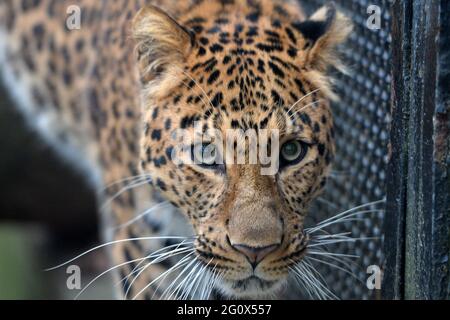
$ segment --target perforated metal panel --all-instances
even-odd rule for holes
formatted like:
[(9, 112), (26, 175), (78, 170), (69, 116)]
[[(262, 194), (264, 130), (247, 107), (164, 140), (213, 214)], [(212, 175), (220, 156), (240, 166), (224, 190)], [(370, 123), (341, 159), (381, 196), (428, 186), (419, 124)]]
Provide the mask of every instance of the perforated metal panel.
[[(312, 225), (326, 218), (351, 208), (385, 198), (385, 188), (390, 100), (390, 12), (389, 1), (369, 0), (341, 0), (335, 2), (340, 10), (353, 20), (355, 27), (350, 39), (342, 48), (343, 58), (354, 74), (347, 76), (339, 75), (336, 89), (342, 100), (333, 106), (336, 130), (337, 156), (334, 163), (333, 173), (325, 193), (312, 208), (308, 224)], [(360, 215), (363, 220), (337, 224), (326, 229), (329, 233), (351, 232), (354, 238), (378, 236), (379, 240), (369, 240), (352, 243), (342, 243), (327, 247), (330, 252), (360, 255), (349, 265), (359, 280), (344, 272), (316, 261), (314, 265), (322, 274), (331, 290), (342, 299), (368, 299), (377, 298), (379, 291), (370, 291), (366, 285), (367, 267), (373, 265), (382, 266), (383, 259), (382, 244), (383, 212)], [(381, 28), (373, 31), (367, 27), (368, 15), (367, 10), (370, 5), (377, 5), (381, 10)], [(310, 14), (326, 1), (308, 0), (301, 0), (303, 7)], [(345, 266), (332, 259), (321, 257), (316, 257), (334, 264)], [(363, 209), (384, 209), (384, 203)]]

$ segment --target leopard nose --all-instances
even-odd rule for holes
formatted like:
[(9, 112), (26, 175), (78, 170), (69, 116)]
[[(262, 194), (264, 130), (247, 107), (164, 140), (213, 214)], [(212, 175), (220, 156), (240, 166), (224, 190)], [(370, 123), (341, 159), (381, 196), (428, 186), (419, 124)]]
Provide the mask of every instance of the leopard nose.
[(279, 244), (277, 244), (261, 247), (253, 247), (245, 245), (237, 244), (238, 245), (233, 245), (234, 248), (241, 253), (245, 255), (250, 263), (253, 267), (254, 268), (269, 254), (274, 251), (279, 247)]

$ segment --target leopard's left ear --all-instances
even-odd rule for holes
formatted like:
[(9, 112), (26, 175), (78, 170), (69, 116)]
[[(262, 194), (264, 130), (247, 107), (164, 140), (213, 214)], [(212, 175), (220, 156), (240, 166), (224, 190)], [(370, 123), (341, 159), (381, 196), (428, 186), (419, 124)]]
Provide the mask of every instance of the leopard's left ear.
[(353, 28), (351, 21), (345, 16), (341, 12), (337, 11), (335, 4), (332, 2), (317, 10), (308, 20), (296, 24), (296, 28), (301, 32), (308, 42), (306, 64), (312, 68), (319, 71), (326, 71), (329, 66), (333, 66), (341, 71), (345, 72), (345, 67), (341, 62), (337, 53), (337, 46), (346, 41)]
[(162, 10), (152, 5), (147, 5), (138, 12), (132, 23), (132, 34), (136, 44), (136, 50), (137, 58), (141, 75), (141, 79), (145, 84), (158, 77), (158, 82), (162, 83), (171, 81), (166, 75), (177, 73), (176, 70), (183, 69), (183, 64), (187, 56), (194, 45), (194, 36), (174, 19)]

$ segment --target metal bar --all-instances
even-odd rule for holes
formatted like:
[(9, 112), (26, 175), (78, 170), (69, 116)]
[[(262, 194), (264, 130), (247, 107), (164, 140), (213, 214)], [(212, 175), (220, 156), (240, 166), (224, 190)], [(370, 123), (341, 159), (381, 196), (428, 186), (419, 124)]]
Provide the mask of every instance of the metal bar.
[(392, 16), (392, 37), (393, 41), (392, 52), (392, 88), (391, 98), (392, 102), (391, 111), (392, 120), (390, 134), (389, 158), (387, 168), (387, 201), (384, 225), (384, 252), (385, 256), (382, 295), (384, 299), (402, 299), (404, 295), (404, 267), (405, 235), (407, 168), (407, 147), (404, 143), (408, 133), (407, 126), (409, 114), (409, 105), (408, 82), (411, 78), (410, 69), (411, 44), (412, 2), (408, 0), (394, 2), (391, 8)]
[(432, 243), (431, 239), (432, 231), (433, 179), (433, 123), (436, 95), (436, 75), (438, 46), (436, 42), (439, 17), (439, 0), (413, 1), (412, 48), (412, 56), (410, 90), (410, 105), (408, 138), (405, 142), (408, 147), (408, 167), (405, 252), (405, 299), (431, 299), (431, 275), (430, 270)]
[(449, 295), (449, 260), (450, 174), (449, 170), (450, 140), (450, 5), (448, 1), (439, 0), (417, 1), (395, 1), (392, 8), (394, 16), (392, 30), (393, 44), (392, 53), (393, 65), (391, 150), (388, 173), (386, 220), (385, 231), (385, 272), (383, 290), (383, 297), (387, 299), (446, 299)]
[(441, 299), (450, 298), (449, 275), (450, 231), (450, 1), (446, 0), (441, 0), (440, 17), (439, 54), (437, 73), (438, 73), (438, 87), (434, 126), (434, 160), (433, 164), (434, 176), (434, 193), (432, 231), (432, 264), (431, 268), (432, 278), (432, 287), (431, 298), (436, 299)]

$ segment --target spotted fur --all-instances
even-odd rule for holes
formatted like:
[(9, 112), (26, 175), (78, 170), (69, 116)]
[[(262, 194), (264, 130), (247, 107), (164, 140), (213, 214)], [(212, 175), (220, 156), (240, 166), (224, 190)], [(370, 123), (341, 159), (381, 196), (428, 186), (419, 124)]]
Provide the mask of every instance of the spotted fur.
[[(81, 30), (67, 30), (67, 8), (74, 1), (36, 0), (3, 0), (0, 4), (0, 65), (5, 82), (32, 126), (69, 162), (84, 172), (96, 189), (101, 189), (113, 182), (145, 173), (147, 178), (140, 185), (109, 200), (128, 184), (115, 184), (98, 197), (102, 204), (103, 229), (107, 240), (155, 236), (195, 236), (195, 254), (198, 260), (221, 271), (222, 279), (215, 287), (224, 297), (254, 298), (272, 296), (280, 297), (292, 264), (303, 258), (307, 241), (303, 231), (303, 222), (311, 202), (323, 189), (334, 154), (333, 123), (329, 103), (335, 97), (327, 71), (331, 67), (344, 69), (336, 54), (336, 46), (345, 40), (351, 29), (349, 21), (330, 4), (322, 8), (309, 18), (305, 17), (298, 2), (277, 0), (149, 1), (139, 0), (77, 1), (82, 13)], [(295, 138), (307, 142), (308, 150), (303, 160), (272, 175), (260, 175), (260, 165), (224, 165), (219, 171), (195, 165), (176, 165), (169, 156), (179, 140), (174, 133), (179, 129), (193, 130), (194, 123), (201, 121), (204, 130), (214, 129), (224, 132), (228, 129), (278, 129), (283, 142)], [(111, 251), (114, 265), (122, 265), (117, 275), (125, 278), (137, 265), (131, 261), (172, 243), (168, 241), (143, 241), (119, 242)], [(126, 281), (118, 297), (132, 297), (176, 261), (172, 259), (145, 269), (132, 283)], [(236, 246), (248, 248), (272, 248), (265, 258), (255, 266)], [(139, 298), (157, 297), (174, 276), (164, 280), (159, 290), (149, 287)], [(131, 223), (141, 213), (159, 203), (160, 207), (147, 214), (144, 218)]]

